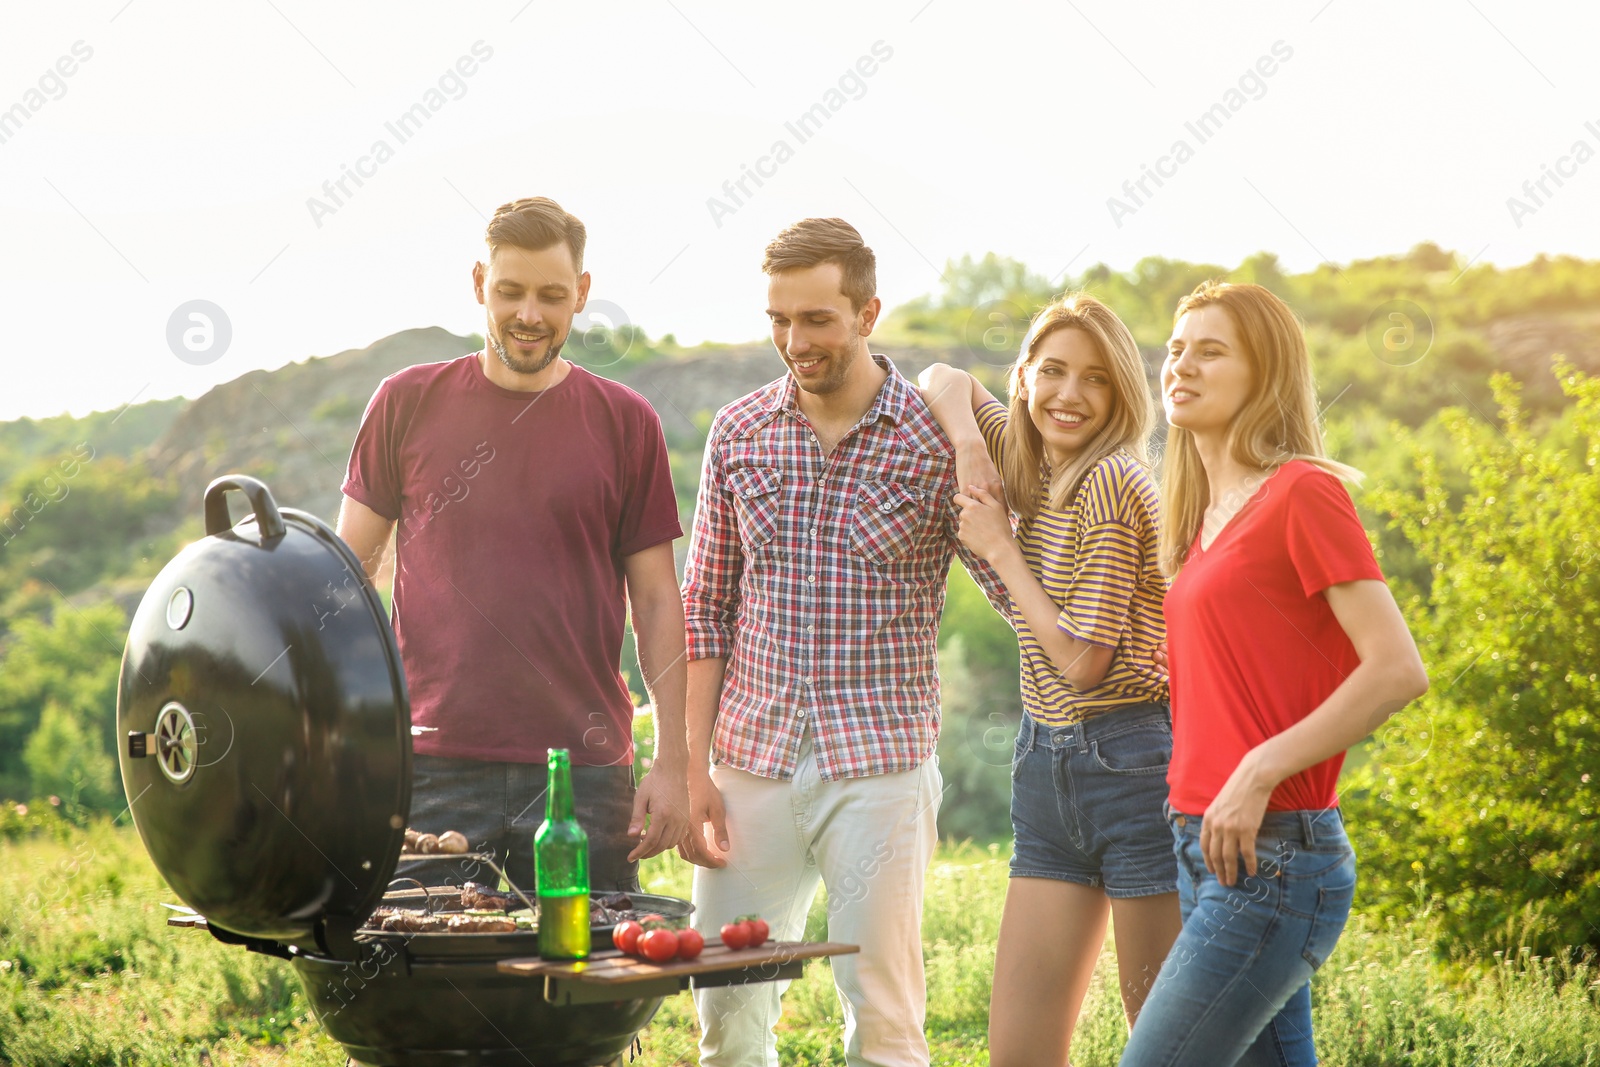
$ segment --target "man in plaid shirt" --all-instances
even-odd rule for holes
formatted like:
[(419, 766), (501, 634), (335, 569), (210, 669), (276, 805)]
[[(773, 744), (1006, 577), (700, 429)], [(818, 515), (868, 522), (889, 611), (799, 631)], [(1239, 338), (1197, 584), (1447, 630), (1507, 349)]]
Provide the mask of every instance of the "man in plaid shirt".
[[(996, 595), (992, 572), (963, 549), (957, 538), (955, 456), (916, 388), (866, 345), (882, 307), (875, 295), (875, 257), (854, 228), (839, 219), (807, 219), (785, 230), (766, 249), (771, 335), (789, 373), (719, 411), (708, 437), (683, 591), (688, 635), (691, 830), (680, 852), (695, 864), (696, 923), (709, 938), (740, 913), (760, 913), (777, 939), (798, 939), (820, 881), (829, 891), (829, 939), (859, 944), (862, 952), (832, 960), (843, 1012), (849, 1064), (926, 1064), (925, 993), (920, 931), (924, 874), (932, 854), (942, 783), (934, 750), (940, 721), (935, 642), (953, 553)], [(697, 990), (703, 1065), (776, 1065), (774, 1034), (783, 982)]]

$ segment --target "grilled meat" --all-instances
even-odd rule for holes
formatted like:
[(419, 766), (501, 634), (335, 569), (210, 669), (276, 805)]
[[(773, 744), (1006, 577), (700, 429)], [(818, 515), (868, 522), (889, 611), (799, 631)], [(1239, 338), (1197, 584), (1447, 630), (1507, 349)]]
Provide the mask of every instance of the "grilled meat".
[(502, 893), (492, 887), (473, 881), (467, 881), (460, 890), (460, 902), (462, 907), (467, 909), (504, 910), (508, 911), (522, 903), (512, 895)]

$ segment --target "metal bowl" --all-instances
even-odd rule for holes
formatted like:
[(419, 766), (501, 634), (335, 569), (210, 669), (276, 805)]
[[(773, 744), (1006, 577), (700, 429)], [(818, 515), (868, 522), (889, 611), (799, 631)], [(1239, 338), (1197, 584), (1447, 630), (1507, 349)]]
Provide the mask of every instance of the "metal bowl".
[(473, 958), (420, 960), (375, 944), (365, 958), (350, 962), (297, 954), (291, 963), (323, 1028), (358, 1061), (378, 1067), (529, 1067), (585, 1067), (609, 1063), (621, 1055), (653, 1017), (665, 998), (656, 996), (593, 1004), (554, 1005), (544, 1000), (541, 982), (499, 972), (494, 949)]

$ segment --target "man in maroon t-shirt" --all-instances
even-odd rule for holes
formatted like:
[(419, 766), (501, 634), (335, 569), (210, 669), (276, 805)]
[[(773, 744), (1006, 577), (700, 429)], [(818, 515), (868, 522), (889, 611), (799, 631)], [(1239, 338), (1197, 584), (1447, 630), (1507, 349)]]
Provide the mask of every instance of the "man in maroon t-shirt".
[[(383, 381), (368, 406), (350, 458), (338, 528), (374, 578), (394, 533), (393, 615), (416, 728), (411, 826), (425, 832), (462, 831), (476, 850), (494, 850), (517, 885), (533, 886), (532, 838), (543, 817), (547, 749), (571, 749), (578, 819), (589, 834), (593, 888), (637, 892), (637, 860), (677, 845), (687, 828), (684, 625), (671, 542), (682, 534), (659, 418), (642, 396), (560, 358), (574, 315), (584, 307), (592, 279), (581, 269), (586, 229), (551, 200), (534, 197), (502, 206), (487, 227), (488, 259), (473, 266), (474, 294), (488, 310), (485, 350), (458, 359), (406, 368)], [(641, 667), (658, 722), (655, 764), (634, 789), (631, 701), (619, 669), (626, 611), (631, 607)], [(459, 880), (460, 873), (437, 864), (407, 872), (434, 881)]]

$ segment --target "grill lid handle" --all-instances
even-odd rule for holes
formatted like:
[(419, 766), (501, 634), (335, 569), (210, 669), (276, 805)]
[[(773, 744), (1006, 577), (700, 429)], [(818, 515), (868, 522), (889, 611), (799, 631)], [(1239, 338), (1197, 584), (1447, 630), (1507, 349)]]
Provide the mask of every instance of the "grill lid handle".
[(251, 506), (263, 541), (282, 536), (285, 532), (285, 525), (271, 492), (261, 481), (246, 475), (236, 474), (218, 477), (208, 485), (204, 495), (205, 530), (208, 535), (218, 535), (232, 527), (225, 494), (231, 489), (243, 492)]

